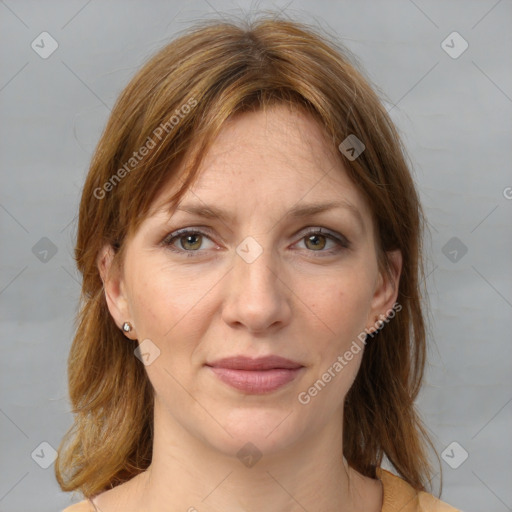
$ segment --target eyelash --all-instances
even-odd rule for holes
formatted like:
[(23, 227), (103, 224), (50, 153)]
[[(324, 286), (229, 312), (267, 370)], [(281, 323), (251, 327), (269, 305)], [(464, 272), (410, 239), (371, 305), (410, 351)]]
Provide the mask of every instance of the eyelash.
[[(163, 245), (173, 252), (180, 254), (185, 254), (189, 257), (197, 257), (196, 253), (203, 252), (199, 249), (194, 251), (179, 249), (173, 247), (173, 242), (187, 235), (201, 235), (210, 238), (211, 234), (209, 230), (201, 231), (203, 230), (188, 228), (184, 228), (169, 234), (162, 242)], [(335, 242), (339, 247), (325, 251), (324, 250), (318, 251), (308, 250), (308, 252), (315, 253), (320, 253), (317, 257), (322, 257), (322, 255), (332, 255), (344, 250), (349, 249), (351, 245), (349, 241), (343, 236), (337, 236), (332, 233), (324, 231), (320, 228), (314, 228), (303, 234), (303, 236), (299, 239), (302, 240), (311, 235), (320, 235)]]

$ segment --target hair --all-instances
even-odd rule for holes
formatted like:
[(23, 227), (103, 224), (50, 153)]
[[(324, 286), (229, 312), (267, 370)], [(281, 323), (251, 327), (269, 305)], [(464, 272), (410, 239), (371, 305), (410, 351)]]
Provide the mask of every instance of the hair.
[[(433, 474), (427, 448), (434, 448), (414, 404), (422, 383), (426, 356), (426, 331), (421, 286), (424, 276), (422, 249), (424, 216), (398, 133), (370, 83), (349, 59), (349, 52), (335, 40), (314, 27), (278, 16), (262, 16), (252, 21), (214, 20), (194, 25), (155, 54), (136, 74), (118, 98), (94, 154), (81, 197), (75, 255), (77, 266), (83, 277), (76, 331), (68, 359), (68, 382), (74, 422), (60, 444), (54, 472), (62, 491), (78, 490), (87, 498), (123, 483), (147, 469), (152, 459), (153, 423), (153, 389), (143, 366), (134, 355), (134, 348), (115, 323), (108, 310), (97, 260), (103, 246), (108, 243), (114, 250), (113, 265), (122, 268), (125, 245), (147, 215), (158, 192), (171, 180), (182, 180), (182, 185), (170, 201), (178, 202), (197, 177), (197, 168), (225, 122), (237, 114), (284, 104), (307, 113), (318, 122), (356, 187), (367, 198), (376, 230), (379, 270), (390, 273), (387, 251), (399, 249), (403, 256), (397, 301), (402, 307), (399, 314), (366, 346), (358, 374), (345, 399), (343, 426), (343, 453), (351, 467), (373, 479), (385, 456), (400, 476), (416, 489), (424, 491)], [(336, 148), (351, 133), (367, 146), (361, 155), (352, 161)]]

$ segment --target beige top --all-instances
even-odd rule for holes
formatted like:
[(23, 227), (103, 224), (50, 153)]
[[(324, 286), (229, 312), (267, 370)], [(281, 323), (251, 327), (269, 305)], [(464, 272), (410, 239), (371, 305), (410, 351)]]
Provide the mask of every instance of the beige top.
[[(377, 478), (382, 481), (383, 489), (383, 504), (381, 512), (460, 512), (459, 510), (443, 502), (426, 492), (421, 491), (417, 491), (409, 484), (405, 480), (382, 468), (377, 468)], [(90, 500), (85, 500), (66, 508), (63, 512), (98, 512), (94, 505)]]

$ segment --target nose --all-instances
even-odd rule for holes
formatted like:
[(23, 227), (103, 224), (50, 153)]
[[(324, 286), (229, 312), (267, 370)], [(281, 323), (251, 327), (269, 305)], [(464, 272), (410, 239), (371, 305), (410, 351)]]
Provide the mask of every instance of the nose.
[(263, 333), (280, 329), (289, 323), (291, 316), (291, 290), (280, 277), (279, 263), (273, 256), (271, 250), (265, 249), (255, 260), (245, 259), (237, 253), (234, 256), (233, 269), (227, 276), (222, 315), (225, 322), (232, 327), (239, 329), (243, 327), (251, 333)]

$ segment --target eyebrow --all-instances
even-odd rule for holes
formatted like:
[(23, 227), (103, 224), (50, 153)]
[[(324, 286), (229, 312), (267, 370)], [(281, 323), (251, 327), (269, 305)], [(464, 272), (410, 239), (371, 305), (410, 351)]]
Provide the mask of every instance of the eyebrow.
[[(360, 211), (351, 203), (345, 200), (338, 200), (324, 203), (317, 203), (303, 204), (295, 206), (285, 213), (284, 217), (298, 219), (316, 215), (334, 209), (345, 209), (352, 213), (359, 223), (365, 232), (365, 225)], [(188, 204), (180, 204), (174, 211), (182, 211), (191, 214), (210, 219), (218, 219), (225, 223), (231, 221), (231, 215), (227, 212), (215, 206)]]

